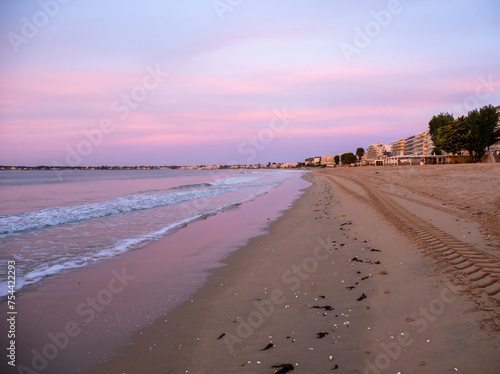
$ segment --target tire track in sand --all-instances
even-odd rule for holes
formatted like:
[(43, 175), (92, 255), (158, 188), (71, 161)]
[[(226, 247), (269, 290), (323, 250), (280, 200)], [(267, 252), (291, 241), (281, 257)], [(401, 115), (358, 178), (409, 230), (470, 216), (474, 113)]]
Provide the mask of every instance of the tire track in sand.
[[(387, 182), (383, 178), (376, 176), (365, 176), (366, 179), (374, 184), (380, 184), (396, 186), (411, 193), (418, 195), (430, 200), (436, 201), (439, 205), (429, 206), (433, 203), (428, 203), (399, 194), (393, 193), (395, 197), (399, 197), (419, 204), (456, 215), (464, 219), (468, 219), (477, 222), (481, 225), (480, 231), (485, 236), (492, 235), (493, 249), (500, 248), (500, 208), (500, 200), (495, 201), (491, 207), (475, 203), (470, 199), (466, 199), (444, 193), (435, 191), (431, 192), (397, 182), (393, 181)], [(391, 192), (384, 191), (387, 194), (391, 194)], [(447, 205), (446, 209), (443, 205)]]
[[(330, 181), (347, 193), (373, 207), (401, 232), (413, 240), (427, 253), (451, 266), (452, 272), (464, 280), (467, 286), (474, 290), (479, 290), (473, 293), (485, 293), (498, 304), (500, 300), (500, 261), (492, 255), (487, 254), (443, 231), (412, 213), (393, 200), (384, 195), (380, 190), (345, 176), (339, 177), (326, 176)], [(365, 197), (349, 189), (339, 182), (337, 178), (343, 179), (362, 188), (366, 195)]]

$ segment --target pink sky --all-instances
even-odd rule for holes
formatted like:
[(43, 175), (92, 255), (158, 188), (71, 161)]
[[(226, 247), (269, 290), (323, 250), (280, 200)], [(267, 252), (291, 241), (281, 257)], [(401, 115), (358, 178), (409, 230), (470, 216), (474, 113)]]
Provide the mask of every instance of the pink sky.
[[(453, 1), (373, 1), (367, 5), (321, 0), (314, 3), (258, 0), (243, 2), (222, 14), (217, 1), (188, 0), (175, 5), (160, 1), (108, 1), (105, 6), (96, 1), (59, 3), (55, 0), (47, 0), (51, 14), (38, 3), (22, 4), (9, 0), (0, 5), (0, 21), (3, 38), (0, 45), (0, 165), (143, 165), (255, 163), (300, 161), (309, 156), (341, 153), (382, 141), (387, 143), (425, 130), (432, 115), (445, 111), (460, 115), (477, 106), (500, 104), (500, 28), (499, 24), (500, 6), (496, 1), (459, 2)], [(373, 33), (366, 46), (359, 43), (358, 29)], [(26, 20), (40, 23), (33, 35), (26, 34)], [(345, 44), (360, 51), (346, 57)], [(280, 119), (276, 111), (287, 112), (289, 117)], [(104, 130), (98, 126), (104, 121), (109, 125)]]

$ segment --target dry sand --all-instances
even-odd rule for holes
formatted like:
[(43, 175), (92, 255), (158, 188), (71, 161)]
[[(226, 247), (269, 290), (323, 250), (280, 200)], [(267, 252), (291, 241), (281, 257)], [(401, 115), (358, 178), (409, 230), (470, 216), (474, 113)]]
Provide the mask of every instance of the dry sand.
[(283, 373), (292, 368), (298, 373), (420, 373), (498, 373), (500, 366), (500, 226), (500, 165), (437, 165), (431, 166), (322, 169), (304, 177), (314, 183), (282, 217), (271, 225), (268, 235), (256, 237), (226, 260), (227, 266), (214, 270), (206, 285), (189, 301), (150, 327), (136, 333), (134, 345), (123, 347), (120, 357), (94, 368), (90, 373)]

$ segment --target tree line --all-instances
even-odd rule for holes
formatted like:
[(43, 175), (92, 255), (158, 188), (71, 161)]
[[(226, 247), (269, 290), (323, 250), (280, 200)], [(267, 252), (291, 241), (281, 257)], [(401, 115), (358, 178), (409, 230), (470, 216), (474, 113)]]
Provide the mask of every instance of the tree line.
[(500, 127), (497, 128), (499, 120), (499, 114), (491, 104), (468, 112), (468, 115), (454, 118), (452, 114), (446, 113), (441, 113), (430, 120), (429, 125), (429, 132), (435, 147), (434, 154), (441, 154), (442, 151), (450, 153), (454, 155), (462, 151), (468, 151), (472, 162), (480, 162), (485, 155), (488, 147), (500, 141)]
[(358, 162), (360, 162), (365, 153), (365, 151), (362, 147), (358, 147), (356, 151), (356, 154), (349, 152), (343, 154), (339, 156), (339, 155), (334, 156), (334, 161), (337, 166), (341, 161), (342, 163), (343, 164), (348, 164), (346, 165), (352, 164)]

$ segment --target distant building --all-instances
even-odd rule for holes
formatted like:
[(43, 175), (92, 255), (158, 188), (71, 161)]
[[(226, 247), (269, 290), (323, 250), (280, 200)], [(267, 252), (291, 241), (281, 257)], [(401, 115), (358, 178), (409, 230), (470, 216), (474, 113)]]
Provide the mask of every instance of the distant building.
[(316, 156), (315, 158), (314, 156), (313, 164), (317, 166), (319, 166), (321, 163), (321, 158), (320, 156)]
[(365, 154), (365, 158), (367, 162), (375, 160), (381, 160), (385, 157), (387, 157), (388, 151), (389, 153), (391, 148), (390, 146), (383, 143), (376, 143), (378, 144), (373, 144), (367, 147), (366, 153)]
[(402, 156), (405, 154), (406, 140), (408, 138), (403, 138), (391, 143), (392, 155), (393, 156)]
[(298, 165), (298, 163), (282, 163), (280, 166), (280, 168), (296, 168)]
[(220, 165), (202, 165), (204, 166), (200, 166), (199, 169), (207, 170), (220, 169)]
[(413, 143), (413, 155), (431, 155), (433, 150), (434, 150), (434, 145), (431, 138), (429, 131), (425, 131), (416, 135), (415, 136)]
[(306, 158), (305, 161), (305, 165), (308, 166), (313, 166), (314, 164), (314, 158)]
[(430, 155), (434, 149), (434, 145), (428, 130), (421, 133), (400, 139), (396, 141), (391, 144), (392, 150), (392, 156), (409, 156)]
[(405, 142), (404, 155), (414, 155), (414, 145), (415, 135), (413, 135), (411, 136), (404, 139), (406, 139)]
[[(498, 142), (489, 147), (490, 151), (492, 151), (496, 153), (499, 153), (500, 151), (500, 142)], [(498, 114), (499, 112), (500, 114), (500, 105), (496, 107), (495, 108)], [(500, 127), (500, 119), (499, 117), (499, 121), (497, 126), (496, 129), (499, 129)]]
[(321, 165), (331, 166), (335, 165), (334, 156), (332, 155), (326, 155), (321, 158)]

